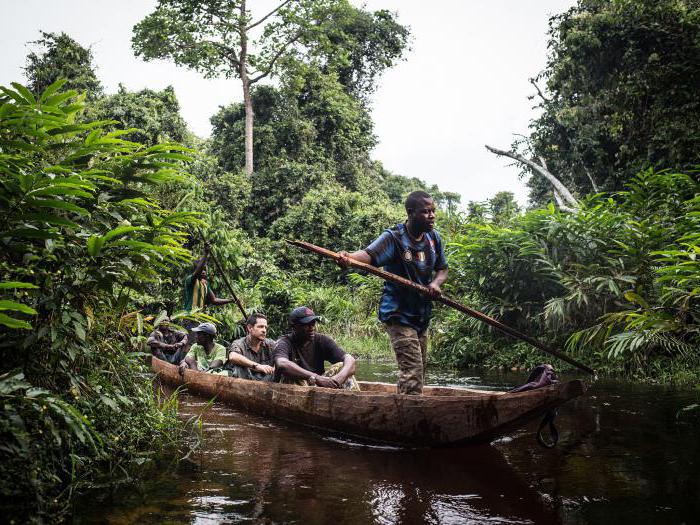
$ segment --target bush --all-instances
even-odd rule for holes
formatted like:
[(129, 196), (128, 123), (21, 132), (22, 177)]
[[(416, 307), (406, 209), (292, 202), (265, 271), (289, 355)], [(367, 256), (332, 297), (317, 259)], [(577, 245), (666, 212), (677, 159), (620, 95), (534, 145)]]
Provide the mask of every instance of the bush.
[[(144, 462), (143, 449), (155, 453), (172, 442), (176, 420), (171, 412), (160, 410), (136, 357), (125, 353), (129, 334), (122, 331), (121, 318), (132, 305), (132, 296), (142, 294), (170, 268), (190, 259), (190, 252), (182, 247), (187, 228), (201, 223), (194, 213), (167, 211), (148, 192), (157, 185), (186, 180), (182, 164), (189, 159), (186, 149), (174, 143), (147, 147), (121, 139), (122, 131), (107, 132), (105, 122), (78, 122), (85, 98), (72, 91), (61, 92), (62, 81), (57, 81), (36, 98), (23, 86), (13, 83), (13, 89), (0, 87), (0, 196), (4, 210), (0, 236), (0, 289), (3, 294), (0, 322), (7, 329), (0, 355), (0, 391), (4, 408), (0, 420), (0, 480), (5, 518), (38, 513), (39, 519), (64, 504), (78, 480), (92, 479), (104, 466), (127, 471), (130, 464)], [(17, 491), (21, 491), (29, 507), (18, 508)]]
[[(699, 183), (687, 174), (648, 171), (639, 174), (629, 183), (625, 191), (609, 196), (596, 196), (584, 201), (578, 214), (563, 213), (553, 207), (531, 210), (501, 226), (482, 220), (476, 223), (465, 220), (447, 240), (451, 269), (448, 289), (469, 303), (530, 335), (544, 339), (554, 346), (565, 346), (593, 367), (602, 370), (640, 374), (647, 370), (650, 361), (662, 358), (687, 361), (688, 365), (697, 367), (698, 319), (697, 293), (699, 268), (694, 256), (698, 251)], [(471, 320), (443, 314), (441, 342), (438, 358), (444, 362), (470, 363), (490, 360), (487, 355), (513, 343)], [(463, 338), (475, 338), (478, 333), (486, 334), (493, 347), (479, 345), (465, 355), (456, 349), (464, 348)]]

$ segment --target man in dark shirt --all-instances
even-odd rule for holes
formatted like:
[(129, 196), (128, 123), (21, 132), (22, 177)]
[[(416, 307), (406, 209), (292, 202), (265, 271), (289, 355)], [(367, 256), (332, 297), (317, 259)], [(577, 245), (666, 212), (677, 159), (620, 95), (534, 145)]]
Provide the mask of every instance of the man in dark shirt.
[[(355, 360), (351, 355), (346, 353), (327, 335), (316, 333), (316, 322), (320, 319), (309, 307), (298, 307), (291, 312), (289, 319), (292, 331), (279, 339), (276, 345), (274, 354), (275, 368), (275, 377), (277, 381), (297, 382), (302, 381), (309, 385), (330, 388), (340, 388), (359, 389), (354, 381), (355, 365)], [(329, 376), (324, 367), (325, 361), (338, 365), (333, 370), (333, 375)]]
[[(339, 264), (346, 267), (348, 258), (379, 267), (429, 288), (435, 298), (441, 294), (441, 285), (446, 281), (448, 273), (447, 264), (440, 236), (434, 229), (435, 219), (435, 206), (429, 194), (419, 191), (410, 193), (406, 200), (407, 221), (385, 231), (365, 249), (349, 254), (341, 250)], [(396, 355), (399, 369), (398, 392), (408, 394), (422, 394), (427, 352), (427, 330), (431, 316), (432, 306), (431, 300), (415, 291), (387, 281), (384, 286), (378, 317), (385, 325)]]
[(228, 361), (225, 367), (229, 372), (229, 376), (243, 379), (271, 381), (273, 377), (274, 369), (273, 355), (275, 344), (274, 340), (266, 338), (268, 324), (267, 319), (263, 314), (256, 313), (251, 315), (246, 322), (246, 329), (248, 333), (245, 337), (236, 340), (228, 347)]
[(187, 351), (187, 346), (188, 338), (185, 332), (174, 330), (170, 324), (170, 319), (167, 315), (161, 319), (157, 327), (150, 335), (146, 343), (150, 348), (154, 357), (173, 364), (178, 365), (185, 355)]

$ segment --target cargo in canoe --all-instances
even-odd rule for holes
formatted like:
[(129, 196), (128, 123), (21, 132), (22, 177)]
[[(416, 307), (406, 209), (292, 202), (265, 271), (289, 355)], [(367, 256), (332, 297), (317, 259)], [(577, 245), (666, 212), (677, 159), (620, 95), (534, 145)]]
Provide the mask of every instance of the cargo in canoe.
[(239, 409), (334, 433), (338, 433), (368, 441), (405, 445), (432, 446), (457, 446), (488, 442), (543, 416), (546, 412), (585, 392), (585, 384), (577, 379), (526, 392), (512, 393), (441, 387), (425, 387), (422, 396), (396, 394), (396, 385), (373, 382), (360, 382), (361, 392), (253, 381), (189, 370), (181, 376), (177, 366), (152, 358), (152, 368), (164, 383), (174, 386), (184, 385), (190, 393), (217, 400)]

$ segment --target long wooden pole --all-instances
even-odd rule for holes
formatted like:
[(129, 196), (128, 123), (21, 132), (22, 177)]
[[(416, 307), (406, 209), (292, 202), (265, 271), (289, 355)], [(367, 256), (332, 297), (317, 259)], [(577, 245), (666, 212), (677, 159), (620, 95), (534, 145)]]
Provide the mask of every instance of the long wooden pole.
[[(514, 338), (519, 339), (592, 375), (596, 375), (596, 371), (565, 354), (547, 346), (539, 341), (513, 328), (502, 323), (483, 313), (461, 304), (443, 295), (435, 296), (429, 288), (392, 273), (380, 269), (353, 259), (347, 259), (348, 266), (363, 270), (387, 280), (419, 292), (433, 300), (440, 302), (485, 323)], [(288, 243), (301, 248), (338, 261), (342, 257), (337, 253), (303, 241), (287, 240)]]
[(219, 262), (212, 250), (210, 255), (216, 266), (219, 273), (223, 279), (229, 290), (244, 319), (245, 320), (247, 316), (246, 312), (240, 300), (234, 291)]
[[(210, 255), (219, 273), (224, 281), (230, 292), (235, 302), (242, 314), (244, 322), (247, 316), (247, 315), (242, 303), (236, 294), (228, 279), (223, 270), (223, 269), (213, 251), (213, 246), (210, 251)], [(201, 230), (199, 232), (201, 237), (204, 242), (206, 242), (205, 238)]]

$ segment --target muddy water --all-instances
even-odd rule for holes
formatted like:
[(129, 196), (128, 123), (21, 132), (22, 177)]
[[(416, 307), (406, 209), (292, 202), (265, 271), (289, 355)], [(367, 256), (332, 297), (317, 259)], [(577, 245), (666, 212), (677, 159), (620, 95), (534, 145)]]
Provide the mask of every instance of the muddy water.
[[(534, 440), (535, 423), (487, 446), (450, 450), (407, 449), (371, 446), (239, 412), (218, 403), (207, 409), (206, 400), (182, 394), (181, 411), (184, 418), (199, 414), (205, 409), (201, 450), (177, 465), (163, 466), (161, 473), (135, 487), (113, 493), (92, 493), (81, 499), (75, 507), (74, 523), (304, 523), (359, 523), (509, 523), (513, 524), (654, 523), (700, 523), (700, 424), (693, 412), (679, 412), (680, 408), (698, 402), (698, 393), (618, 382), (599, 382), (582, 398), (562, 408), (557, 421), (561, 440), (554, 450), (541, 449)], [(523, 374), (475, 376), (445, 372), (431, 372), (428, 383), (502, 390), (524, 381)], [(357, 374), (363, 379), (395, 381), (393, 365), (363, 364)]]

